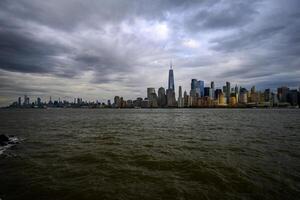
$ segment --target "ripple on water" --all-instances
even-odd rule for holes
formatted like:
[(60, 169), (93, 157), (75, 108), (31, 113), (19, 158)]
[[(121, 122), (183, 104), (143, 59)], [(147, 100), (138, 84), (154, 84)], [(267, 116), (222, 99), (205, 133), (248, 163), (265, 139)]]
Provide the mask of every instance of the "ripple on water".
[(265, 110), (193, 109), (120, 110), (65, 109), (44, 111), (38, 110), (6, 111), (1, 110), (0, 120), (6, 124), (0, 124), (1, 131), (27, 139), (17, 148), (8, 150), (19, 156), (0, 159), (0, 183), (1, 187), (0, 196), (9, 199), (136, 199), (295, 199), (299, 194), (300, 176), (299, 172), (300, 116), (300, 111), (279, 110)]

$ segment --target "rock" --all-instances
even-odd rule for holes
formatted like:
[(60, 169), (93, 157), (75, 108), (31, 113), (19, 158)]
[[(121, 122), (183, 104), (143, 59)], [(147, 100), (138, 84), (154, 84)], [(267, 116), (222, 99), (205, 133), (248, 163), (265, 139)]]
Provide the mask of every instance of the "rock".
[(0, 145), (6, 145), (9, 141), (9, 137), (5, 136), (7, 135), (1, 134), (0, 137)]
[(1, 134), (0, 137), (0, 141), (9, 141), (9, 137), (5, 136), (7, 135)]

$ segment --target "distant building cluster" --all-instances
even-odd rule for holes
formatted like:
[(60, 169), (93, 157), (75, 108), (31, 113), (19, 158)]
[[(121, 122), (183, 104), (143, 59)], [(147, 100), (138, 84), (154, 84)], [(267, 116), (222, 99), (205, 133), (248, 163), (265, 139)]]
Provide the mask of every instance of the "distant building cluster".
[(299, 108), (300, 102), (300, 89), (290, 89), (286, 86), (277, 88), (277, 92), (272, 92), (270, 88), (263, 91), (257, 91), (254, 85), (249, 91), (243, 87), (239, 87), (236, 85), (232, 88), (230, 82), (228, 82), (221, 88), (215, 88), (214, 82), (212, 81), (209, 86), (205, 86), (204, 81), (195, 79), (191, 79), (191, 87), (188, 95), (186, 90), (182, 95), (182, 87), (179, 86), (178, 96), (176, 101), (175, 88), (174, 73), (171, 63), (169, 71), (168, 89), (161, 87), (159, 88), (157, 94), (155, 88), (147, 88), (147, 97), (144, 99), (140, 97), (134, 100), (124, 100), (123, 97), (115, 96), (112, 104), (109, 99), (105, 105), (105, 103), (95, 102), (88, 102), (84, 101), (80, 98), (74, 99), (74, 102), (63, 101), (59, 100), (52, 101), (51, 96), (49, 102), (42, 102), (41, 98), (37, 98), (35, 102), (30, 102), (30, 98), (25, 95), (23, 101), (21, 97), (19, 97), (17, 102), (13, 102), (9, 107), (16, 108), (46, 108), (51, 107), (74, 108), (220, 108), (224, 107), (233, 108), (264, 107), (290, 107)]
[(220, 89), (215, 89), (215, 83), (212, 81), (209, 86), (205, 87), (204, 81), (195, 79), (191, 79), (191, 87), (188, 95), (186, 90), (182, 95), (182, 87), (179, 86), (177, 101), (175, 95), (174, 73), (171, 65), (169, 70), (168, 89), (160, 87), (156, 94), (155, 88), (147, 88), (147, 97), (143, 99), (139, 97), (135, 100), (124, 101), (122, 97), (116, 96), (112, 105), (115, 108), (208, 108), (229, 107), (233, 108), (262, 107), (299, 107), (300, 103), (300, 91), (294, 89), (292, 90), (287, 87), (283, 87), (277, 88), (277, 93), (272, 92), (269, 88), (262, 91), (257, 91), (254, 85), (250, 90), (250, 91), (245, 88), (236, 86), (232, 88), (230, 82), (228, 82)]
[(104, 103), (98, 102), (99, 101), (93, 102), (91, 102), (83, 101), (82, 98), (75, 98), (73, 102), (71, 102), (64, 100), (60, 100), (60, 98), (57, 100), (52, 101), (52, 100), (51, 96), (48, 102), (42, 102), (41, 98), (38, 97), (36, 100), (31, 102), (29, 97), (26, 94), (23, 99), (20, 97), (19, 96), (18, 101), (12, 103), (9, 107), (12, 108), (103, 108), (108, 106)]

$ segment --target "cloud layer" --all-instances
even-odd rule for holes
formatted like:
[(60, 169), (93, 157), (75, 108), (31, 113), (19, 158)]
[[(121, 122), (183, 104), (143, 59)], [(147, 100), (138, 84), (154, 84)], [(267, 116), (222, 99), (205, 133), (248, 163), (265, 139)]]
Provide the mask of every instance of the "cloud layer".
[(103, 100), (110, 99), (115, 95), (121, 95), (128, 99), (146, 95), (146, 87), (166, 87), (169, 61), (172, 60), (174, 64), (176, 86), (181, 85), (188, 91), (191, 78), (198, 78), (208, 82), (214, 80), (220, 88), (227, 81), (245, 86), (256, 85), (260, 88), (268, 87), (273, 88), (282, 85), (298, 87), (300, 83), (300, 10), (300, 2), (296, 0), (279, 1), (256, 0), (251, 2), (241, 1), (219, 0), (185, 1), (181, 0), (127, 1), (112, 0), (108, 1), (89, 0), (85, 1), (74, 0), (70, 1), (64, 0), (43, 1), (35, 0), (17, 1), (1, 0), (0, 5), (0, 105), (6, 104), (17, 97), (25, 94), (47, 98), (51, 95), (71, 99), (80, 96), (88, 100)]

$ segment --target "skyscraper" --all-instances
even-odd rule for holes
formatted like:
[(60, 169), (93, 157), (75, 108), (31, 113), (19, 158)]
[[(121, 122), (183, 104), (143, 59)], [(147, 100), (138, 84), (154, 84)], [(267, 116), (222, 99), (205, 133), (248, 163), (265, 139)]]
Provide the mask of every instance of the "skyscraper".
[(297, 106), (298, 104), (298, 93), (296, 89), (292, 89), (294, 90), (289, 90), (287, 94), (287, 102), (290, 103), (291, 106)]
[(184, 107), (184, 100), (182, 96), (182, 88), (183, 87), (179, 86), (179, 90), (178, 103), (178, 107), (180, 108)]
[(200, 93), (200, 97), (204, 97), (204, 81), (200, 80), (198, 81), (198, 85)]
[(265, 89), (264, 94), (264, 101), (266, 102), (270, 102), (271, 100), (272, 94), (271, 96), (271, 91), (268, 87), (268, 89)]
[(182, 88), (183, 87), (179, 86), (179, 97), (182, 97)]
[(121, 101), (119, 96), (115, 96), (114, 99), (114, 107), (116, 108), (120, 108), (121, 106)]
[(210, 87), (204, 87), (204, 96), (209, 97), (211, 96), (210, 93), (211, 92)]
[(166, 92), (167, 99), (167, 103), (168, 107), (175, 107), (176, 105), (175, 92), (174, 75), (172, 67), (172, 63), (170, 63), (169, 75), (168, 84), (168, 88)]
[(214, 99), (215, 97), (215, 85), (213, 80), (211, 83), (211, 88), (212, 92), (211, 90), (212, 96), (211, 98)]
[(239, 96), (239, 89), (237, 85), (237, 83), (234, 90), (234, 91), (236, 98), (237, 103), (238, 102)]
[(230, 86), (230, 82), (226, 82), (226, 100), (227, 104), (229, 104), (230, 98), (230, 93), (231, 89)]
[(174, 91), (175, 91), (174, 76), (173, 70), (172, 67), (172, 63), (170, 63), (169, 75), (168, 84), (168, 89), (170, 89)]
[(162, 87), (161, 86), (158, 90), (158, 106), (161, 107), (166, 107), (167, 103), (167, 97), (166, 99), (165, 89)]
[(156, 93), (155, 90), (155, 88), (147, 88), (147, 97), (149, 101), (150, 98), (152, 93)]
[(158, 106), (157, 97), (155, 90), (155, 88), (147, 88), (147, 96), (149, 103), (149, 107), (154, 108)]
[(196, 79), (192, 79), (191, 82), (191, 88), (190, 95), (196, 97), (196, 96), (203, 97), (204, 95), (204, 81), (200, 80), (199, 81)]
[(188, 103), (189, 97), (190, 96), (188, 96), (186, 91), (184, 91), (184, 98), (183, 96), (184, 100), (184, 107), (189, 107)]
[(22, 103), (21, 102), (21, 97), (19, 97), (18, 100), (18, 105), (20, 108)]
[(166, 93), (167, 97), (167, 103), (168, 107), (176, 107), (176, 104), (175, 93), (173, 89), (167, 89)]
[(197, 79), (192, 79), (191, 82), (191, 90), (198, 88), (197, 87)]
[(287, 102), (287, 95), (289, 91), (289, 88), (284, 86), (283, 87), (277, 88), (277, 92), (278, 98), (280, 102)]
[(197, 87), (198, 83), (197, 79), (192, 79), (191, 82), (191, 87), (190, 96), (195, 97), (200, 96), (200, 91), (198, 89), (198, 85)]
[(111, 100), (107, 100), (107, 105), (110, 109), (111, 105)]
[(41, 98), (39, 96), (37, 99), (37, 105), (40, 107), (42, 103), (41, 102)]
[(24, 95), (24, 100), (23, 104), (24, 106), (28, 106), (30, 104), (30, 100), (28, 96), (26, 95)]
[(247, 95), (248, 92), (246, 88), (242, 88), (242, 86), (239, 91), (239, 97), (238, 102), (242, 104), (247, 104), (248, 100)]

